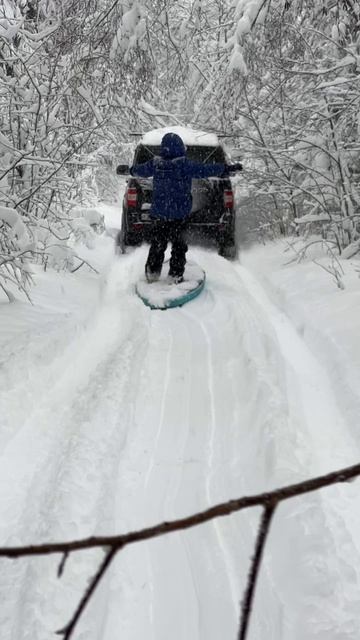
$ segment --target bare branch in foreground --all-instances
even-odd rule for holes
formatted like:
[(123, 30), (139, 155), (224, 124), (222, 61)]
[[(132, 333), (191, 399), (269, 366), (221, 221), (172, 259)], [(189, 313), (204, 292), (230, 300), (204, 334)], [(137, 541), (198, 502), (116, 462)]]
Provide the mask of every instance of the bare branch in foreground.
[[(16, 547), (6, 547), (0, 548), (0, 557), (14, 558), (62, 553), (67, 557), (70, 553), (81, 550), (102, 547), (107, 549), (105, 557), (92, 579), (73, 616), (67, 626), (56, 633), (64, 635), (64, 640), (69, 640), (85, 608), (92, 596), (96, 588), (118, 551), (128, 545), (162, 536), (177, 531), (186, 530), (213, 520), (219, 517), (223, 517), (247, 508), (262, 506), (264, 511), (259, 528), (255, 546), (255, 551), (248, 578), (242, 606), (239, 635), (239, 640), (246, 640), (253, 600), (262, 558), (272, 518), (277, 507), (283, 501), (339, 483), (353, 480), (360, 475), (360, 463), (352, 466), (321, 476), (272, 491), (252, 496), (247, 496), (221, 503), (203, 511), (184, 518), (158, 524), (154, 526), (116, 536), (94, 536), (89, 538), (62, 543), (49, 543)], [(61, 573), (64, 567), (64, 557), (60, 563)]]
[(58, 578), (61, 578), (64, 572), (66, 563), (68, 559), (69, 555), (69, 552), (65, 552), (63, 555), (58, 568), (57, 575)]
[(93, 577), (69, 623), (62, 629), (56, 632), (57, 634), (63, 636), (63, 640), (69, 640), (86, 606), (95, 590), (119, 549), (118, 547), (116, 548), (110, 548), (107, 552), (97, 571)]
[(238, 640), (246, 640), (247, 632), (250, 620), (250, 618), (257, 580), (260, 568), (263, 553), (270, 527), (271, 521), (276, 509), (275, 503), (274, 506), (269, 506), (264, 509), (258, 531), (255, 547), (255, 551), (252, 562), (242, 603), (240, 625)]
[(27, 556), (45, 555), (70, 552), (99, 547), (113, 547), (119, 549), (127, 545), (165, 535), (177, 531), (185, 530), (212, 520), (217, 517), (223, 517), (250, 507), (275, 505), (290, 498), (298, 496), (335, 484), (352, 480), (360, 475), (360, 463), (331, 473), (265, 493), (243, 497), (218, 504), (208, 509), (186, 517), (174, 520), (124, 534), (112, 536), (95, 536), (69, 542), (50, 543), (13, 547), (0, 547), (0, 557), (15, 558)]
[(4, 292), (7, 297), (9, 302), (11, 303), (15, 302), (16, 299), (14, 295), (0, 282), (0, 287)]
[(71, 268), (71, 273), (75, 273), (77, 271), (83, 266), (85, 265), (91, 270), (97, 274), (100, 272), (87, 261), (85, 259), (81, 258), (76, 254), (74, 254), (74, 257), (78, 259), (80, 263), (78, 266), (72, 269)]

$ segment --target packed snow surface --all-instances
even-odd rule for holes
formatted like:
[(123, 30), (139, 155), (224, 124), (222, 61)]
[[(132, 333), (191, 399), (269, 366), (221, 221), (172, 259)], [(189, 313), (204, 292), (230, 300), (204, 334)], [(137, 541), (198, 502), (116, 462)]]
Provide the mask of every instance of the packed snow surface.
[[(250, 251), (240, 262), (230, 263), (209, 250), (192, 247), (188, 255), (206, 270), (207, 285), (200, 297), (183, 307), (165, 312), (148, 310), (134, 293), (134, 284), (142, 274), (147, 250), (144, 246), (119, 257), (112, 256), (112, 240), (104, 235), (92, 255), (102, 276), (80, 270), (75, 274), (37, 273), (32, 306), (25, 302), (0, 303), (1, 366), (0, 371), (0, 538), (2, 546), (119, 533), (189, 514), (220, 501), (270, 489), (359, 462), (358, 385), (345, 397), (333, 376), (337, 366), (351, 378), (351, 356), (340, 358), (327, 338), (338, 336), (335, 322), (314, 345), (308, 330), (317, 304), (295, 268), (287, 267), (285, 276), (269, 283), (269, 259), (280, 261), (280, 248), (270, 258), (265, 251)], [(236, 638), (241, 600), (260, 511), (250, 510), (190, 530), (124, 549), (96, 592), (75, 635), (76, 640), (169, 640), (228, 640)], [(283, 504), (275, 516), (260, 575), (248, 640), (358, 640), (360, 624), (360, 532), (359, 481), (310, 494)], [(62, 579), (55, 577), (60, 557), (1, 561), (0, 584), (0, 624), (2, 640), (49, 640), (67, 622), (102, 554), (99, 550), (70, 556)], [(351, 308), (358, 312), (355, 289), (338, 291), (322, 269), (310, 264), (316, 298), (347, 316)], [(307, 299), (301, 321), (289, 299), (292, 290)], [(358, 340), (349, 323), (346, 345)]]
[(141, 140), (141, 143), (147, 145), (152, 145), (157, 146), (161, 144), (161, 141), (164, 135), (168, 133), (174, 133), (180, 136), (185, 145), (194, 146), (219, 146), (219, 141), (217, 136), (218, 135), (206, 132), (194, 130), (193, 129), (176, 125), (172, 127), (166, 127), (153, 130), (145, 133)]

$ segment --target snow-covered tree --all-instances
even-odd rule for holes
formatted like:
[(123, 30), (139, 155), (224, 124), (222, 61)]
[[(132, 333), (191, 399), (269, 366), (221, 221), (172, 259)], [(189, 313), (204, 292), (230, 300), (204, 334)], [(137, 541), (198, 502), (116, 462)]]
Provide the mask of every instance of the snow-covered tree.
[(98, 184), (109, 184), (118, 156), (130, 156), (135, 134), (156, 126), (186, 124), (224, 134), (230, 147), (240, 150), (245, 160), (248, 197), (242, 200), (242, 212), (252, 226), (264, 226), (284, 233), (290, 230), (318, 230), (349, 256), (359, 249), (359, 149), (357, 141), (359, 126), (359, 30), (360, 4), (358, 0), (270, 0), (172, 0), (64, 0), (60, 4), (47, 0), (4, 0), (0, 9), (0, 204), (3, 210), (15, 211), (27, 233), (26, 253), (8, 221), (14, 217), (7, 212), (1, 219), (0, 278), (14, 278), (21, 288), (29, 282), (28, 259), (50, 260), (53, 245), (67, 246), (74, 228), (72, 211), (76, 205), (89, 206), (97, 196)]
[[(128, 12), (105, 0), (101, 2), (65, 0), (61, 3), (24, 0), (5, 0), (0, 17), (0, 102), (1, 124), (0, 149), (0, 205), (5, 209), (15, 211), (25, 228), (31, 241), (27, 253), (19, 253), (9, 223), (9, 210), (1, 219), (1, 233), (0, 274), (3, 280), (9, 278), (9, 269), (15, 264), (12, 258), (16, 252), (16, 271), (11, 274), (21, 288), (28, 282), (26, 260), (40, 256), (47, 263), (61, 247), (61, 253), (72, 251), (66, 246), (74, 230), (72, 211), (75, 204), (89, 205), (96, 190), (95, 173), (88, 168), (108, 162), (108, 146), (112, 151), (128, 134), (131, 109), (126, 107), (122, 113), (122, 92), (129, 98), (144, 93), (138, 81), (131, 83), (130, 66), (134, 64), (133, 53), (139, 60), (138, 76), (146, 78), (143, 66), (141, 45), (144, 20), (140, 15), (141, 28), (137, 22), (137, 2), (131, 8), (132, 22)], [(115, 62), (116, 49), (111, 32), (121, 41), (121, 64)], [(134, 41), (133, 30), (137, 33)]]
[(325, 0), (316, 4), (305, 0), (262, 2), (239, 1), (234, 8), (233, 21), (225, 47), (229, 52), (215, 75), (213, 83), (219, 90), (200, 98), (202, 116), (207, 110), (216, 126), (230, 133), (248, 158), (249, 199), (245, 211), (256, 218), (255, 225), (262, 224), (279, 227), (284, 232), (292, 226), (311, 226), (336, 243), (340, 251), (346, 247), (346, 255), (353, 254), (359, 247), (358, 147), (356, 142), (358, 127), (359, 97), (358, 51), (359, 47), (358, 24), (360, 6), (358, 2), (333, 2)]

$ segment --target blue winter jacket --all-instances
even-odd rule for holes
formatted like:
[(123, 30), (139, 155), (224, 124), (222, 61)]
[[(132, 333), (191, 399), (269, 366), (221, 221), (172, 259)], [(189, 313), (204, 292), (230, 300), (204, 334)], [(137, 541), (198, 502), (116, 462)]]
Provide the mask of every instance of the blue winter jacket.
[(186, 156), (186, 151), (183, 141), (177, 134), (167, 132), (162, 139), (161, 146), (161, 157), (155, 157), (148, 161), (130, 168), (130, 174), (139, 177), (153, 177), (153, 194), (150, 217), (171, 220), (181, 220), (191, 212), (192, 204), (191, 187), (193, 178), (206, 178), (212, 176), (219, 176), (228, 175), (226, 164), (204, 164), (188, 160)]

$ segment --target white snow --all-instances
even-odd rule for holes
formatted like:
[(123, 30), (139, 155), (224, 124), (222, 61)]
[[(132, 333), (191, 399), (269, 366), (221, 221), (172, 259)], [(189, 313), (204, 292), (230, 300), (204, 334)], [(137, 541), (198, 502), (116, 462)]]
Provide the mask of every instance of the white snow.
[(29, 238), (27, 230), (19, 214), (15, 209), (1, 205), (0, 206), (0, 222), (5, 222), (9, 227), (14, 237), (23, 244), (29, 241)]
[(308, 254), (309, 258), (297, 264), (295, 252), (287, 242), (278, 242), (243, 254), (243, 263), (256, 272), (270, 290), (278, 305), (285, 310), (301, 335), (326, 369), (332, 381), (337, 400), (342, 406), (342, 413), (350, 416), (348, 423), (354, 437), (358, 436), (357, 416), (360, 411), (360, 343), (358, 331), (360, 312), (360, 262), (344, 260), (339, 263), (344, 290), (337, 288), (334, 277), (320, 266), (333, 270), (334, 266), (330, 257), (325, 257), (317, 245)]
[(236, 34), (240, 41), (242, 37), (244, 35), (245, 35), (250, 32), (251, 28), (251, 24), (249, 16), (245, 14), (238, 22), (236, 28)]
[(174, 133), (180, 136), (185, 145), (189, 145), (194, 146), (198, 145), (209, 146), (218, 146), (219, 142), (216, 134), (200, 131), (177, 125), (156, 129), (145, 133), (141, 140), (142, 144), (157, 146), (161, 144), (161, 141), (164, 135), (168, 133)]
[(236, 43), (234, 46), (232, 54), (230, 59), (229, 66), (229, 70), (232, 71), (237, 70), (241, 72), (245, 77), (248, 72), (247, 67), (243, 55), (243, 51), (240, 45)]
[[(82, 269), (75, 274), (35, 273), (34, 303), (0, 303), (0, 539), (2, 545), (77, 538), (99, 533), (119, 533), (200, 510), (219, 501), (280, 486), (359, 461), (360, 365), (359, 323), (360, 291), (356, 263), (344, 274), (345, 290), (335, 288), (330, 275), (311, 261), (284, 266), (283, 244), (254, 248), (243, 253), (240, 262), (230, 263), (209, 250), (191, 247), (188, 255), (206, 270), (207, 285), (200, 297), (181, 308), (168, 311), (150, 311), (135, 295), (134, 284), (142, 274), (148, 250), (145, 246), (115, 257), (111, 238), (105, 234), (86, 255), (100, 271), (100, 276)], [(159, 640), (225, 640), (236, 637), (241, 596), (245, 584), (259, 513), (251, 510), (191, 530), (128, 548), (121, 553), (94, 596), (79, 627), (75, 640), (137, 640), (144, 637)], [(282, 505), (275, 517), (261, 572), (249, 636), (250, 640), (358, 640), (360, 564), (359, 481), (305, 496)], [(58, 558), (0, 561), (0, 627), (3, 640), (47, 640), (66, 623), (99, 559), (99, 552), (71, 556), (61, 580), (56, 579)], [(118, 207), (102, 209), (111, 227), (117, 219)]]

